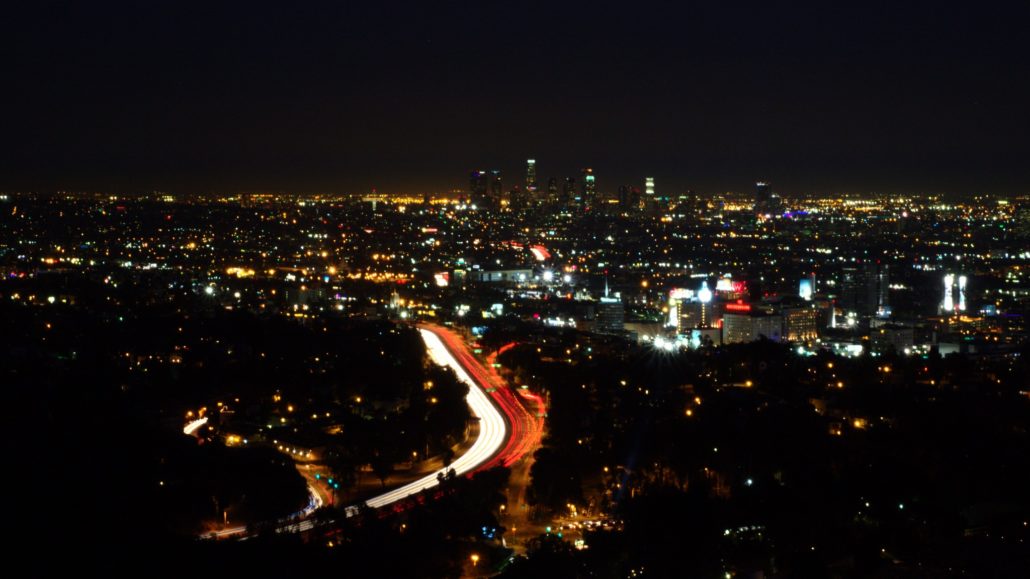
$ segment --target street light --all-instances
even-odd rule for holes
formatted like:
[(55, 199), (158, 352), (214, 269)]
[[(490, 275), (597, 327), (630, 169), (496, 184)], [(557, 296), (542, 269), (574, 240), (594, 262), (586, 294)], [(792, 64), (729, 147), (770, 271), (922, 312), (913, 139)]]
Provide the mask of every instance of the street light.
[(473, 553), (470, 558), (474, 567), (477, 566), (478, 562), (480, 558), (478, 554)]

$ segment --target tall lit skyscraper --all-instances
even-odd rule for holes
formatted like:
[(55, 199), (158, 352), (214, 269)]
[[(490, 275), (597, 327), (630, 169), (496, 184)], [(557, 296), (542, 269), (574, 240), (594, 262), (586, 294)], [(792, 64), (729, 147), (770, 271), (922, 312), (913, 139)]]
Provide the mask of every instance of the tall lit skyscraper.
[(653, 216), (657, 216), (662, 210), (665, 205), (657, 194), (654, 177), (646, 177), (642, 205), (647, 214)]
[(499, 203), (503, 193), (503, 188), (501, 174), (501, 170), (495, 169), (490, 171), (490, 194), (494, 203)]
[(471, 203), (480, 207), (485, 207), (488, 187), (488, 175), (486, 171), (480, 170), (470, 172), (470, 180), (469, 191)]
[(879, 268), (877, 282), (878, 297), (877, 304), (879, 309), (887, 308), (889, 305), (889, 282), (890, 278), (889, 273), (889, 266), (886, 264), (879, 264)]
[(779, 196), (774, 193), (770, 183), (760, 181), (756, 183), (755, 194), (755, 201), (754, 210), (756, 214), (760, 215), (777, 213), (781, 207), (781, 200)]
[(618, 334), (623, 332), (625, 319), (624, 306), (621, 299), (618, 295), (611, 297), (606, 292), (605, 296), (600, 298), (596, 306), (596, 313), (595, 328), (598, 333)]
[(527, 194), (531, 197), (535, 195), (538, 189), (537, 179), (536, 164), (535, 159), (527, 159), (526, 176), (526, 180), (525, 189)]
[(610, 333), (614, 334), (621, 333), (624, 328), (624, 308), (621, 298), (617, 292), (613, 297), (609, 291), (607, 277), (606, 275), (604, 294), (599, 300), (596, 310), (595, 330), (601, 333)]
[(842, 272), (840, 296), (841, 305), (845, 310), (861, 315), (872, 315), (876, 313), (879, 299), (878, 285), (879, 277), (877, 264), (873, 262), (868, 262), (859, 265), (843, 267)]
[(756, 183), (755, 190), (756, 204), (760, 204), (769, 200), (772, 194), (772, 189), (770, 183), (760, 181)]
[(581, 204), (591, 206), (595, 205), (597, 201), (597, 193), (595, 176), (593, 172), (592, 168), (584, 168), (581, 173)]
[(470, 183), (469, 192), (472, 196), (479, 194), (485, 194), (487, 190), (486, 172), (481, 170), (470, 172)]

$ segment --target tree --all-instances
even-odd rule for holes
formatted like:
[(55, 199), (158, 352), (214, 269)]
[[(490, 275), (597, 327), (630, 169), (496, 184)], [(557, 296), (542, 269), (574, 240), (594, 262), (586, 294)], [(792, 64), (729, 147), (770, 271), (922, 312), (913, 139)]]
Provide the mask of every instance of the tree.
[(383, 488), (385, 488), (385, 480), (393, 473), (394, 465), (393, 457), (389, 456), (386, 452), (380, 451), (374, 454), (370, 463), (373, 472), (380, 481)]
[(531, 504), (538, 504), (554, 510), (563, 509), (567, 503), (584, 504), (582, 485), (578, 469), (574, 466), (575, 460), (570, 456), (554, 448), (545, 447), (538, 450), (534, 455), (535, 461), (531, 469), (531, 483), (528, 491), (527, 498)]

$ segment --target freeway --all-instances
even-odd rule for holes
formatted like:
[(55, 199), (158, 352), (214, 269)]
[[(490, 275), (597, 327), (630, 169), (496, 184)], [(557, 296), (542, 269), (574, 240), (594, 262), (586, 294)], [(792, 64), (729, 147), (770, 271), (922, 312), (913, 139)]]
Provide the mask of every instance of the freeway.
[[(418, 330), (434, 363), (451, 368), (459, 379), (470, 387), (466, 399), (472, 414), (479, 422), (478, 436), (467, 452), (450, 464), (447, 470), (454, 469), (456, 476), (470, 473), (480, 468), (510, 463), (519, 458), (539, 439), (539, 426), (535, 430), (525, 427), (531, 416), (512, 394), (495, 373), (491, 374), (470, 354), (461, 339), (454, 333), (440, 326), (424, 325)], [(438, 471), (369, 499), (364, 503), (373, 508), (381, 508), (438, 485)], [(322, 504), (317, 492), (309, 486), (310, 500), (302, 511), (280, 520), (280, 532), (297, 532), (311, 529), (314, 522), (306, 518)], [(204, 534), (211, 539), (246, 535), (246, 527), (238, 526)], [(358, 513), (358, 506), (352, 505), (344, 510), (348, 517)]]
[[(424, 326), (419, 328), (422, 338), (431, 357), (437, 364), (450, 367), (461, 381), (469, 385), (469, 393), (466, 399), (472, 413), (479, 421), (479, 435), (469, 450), (450, 465), (457, 475), (468, 473), (489, 462), (509, 439), (510, 428), (505, 418), (487, 395), (486, 386), (481, 380), (474, 380), (470, 374), (477, 374), (481, 367), (473, 358), (470, 363), (462, 354), (467, 354), (462, 344), (453, 342), (454, 335), (441, 328), (434, 326)], [(370, 507), (379, 508), (401, 500), (411, 495), (438, 485), (437, 472), (366, 501)], [(455, 353), (461, 358), (460, 363)]]
[[(497, 354), (515, 345), (507, 345), (488, 357), (488, 366), (484, 367), (469, 351), (460, 337), (449, 330), (436, 326), (422, 326), (431, 329), (444, 342), (466, 372), (472, 375), (477, 383), (490, 394), (495, 404), (503, 413), (511, 432), (504, 445), (496, 455), (482, 465), (484, 469), (500, 465), (509, 467), (534, 450), (542, 438), (543, 430), (544, 402), (540, 397), (525, 390), (513, 390), (497, 373), (494, 369)], [(533, 412), (526, 408), (530, 404), (537, 406)]]
[(194, 434), (197, 430), (208, 422), (208, 417), (203, 417), (189, 422), (183, 429), (184, 434), (190, 436)]

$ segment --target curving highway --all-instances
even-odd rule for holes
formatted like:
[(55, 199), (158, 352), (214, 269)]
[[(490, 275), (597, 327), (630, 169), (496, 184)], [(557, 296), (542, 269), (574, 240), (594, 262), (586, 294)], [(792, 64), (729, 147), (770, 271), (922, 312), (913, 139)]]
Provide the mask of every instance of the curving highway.
[[(471, 448), (448, 467), (460, 475), (470, 472), (489, 461), (498, 453), (509, 438), (509, 429), (504, 417), (490, 399), (480, 383), (474, 380), (464, 366), (460, 364), (432, 327), (423, 327), (418, 329), (431, 357), (437, 364), (451, 368), (460, 380), (469, 386), (469, 392), (466, 399), (472, 413), (479, 421), (479, 434)], [(370, 507), (379, 508), (401, 500), (413, 494), (438, 485), (437, 472), (365, 501)], [(348, 508), (348, 514), (354, 511)]]
[[(491, 382), (480, 364), (465, 350), (464, 345), (452, 332), (436, 326), (426, 326), (418, 328), (429, 354), (435, 363), (451, 368), (459, 379), (470, 387), (466, 399), (472, 414), (479, 422), (478, 436), (468, 451), (449, 465), (446, 470), (453, 469), (457, 475), (467, 474), (484, 465), (491, 466), (499, 462), (497, 458), (505, 455), (517, 436), (509, 425), (520, 423), (505, 403), (492, 400), (486, 390), (491, 387)], [(410, 496), (439, 485), (438, 474), (446, 471), (441, 470), (367, 500), (366, 504), (373, 508), (380, 508), (402, 500)], [(308, 505), (302, 510), (281, 520), (280, 532), (297, 532), (313, 529), (313, 521), (305, 519), (322, 504), (317, 492), (309, 487), (310, 496)], [(203, 534), (204, 538), (222, 538), (246, 534), (246, 527), (239, 526)], [(346, 507), (345, 512), (348, 517), (358, 514), (358, 506)], [(191, 423), (187, 428), (189, 434), (202, 424)], [(455, 354), (461, 357), (460, 363)], [(477, 380), (470, 375), (475, 373)]]
[[(482, 388), (490, 394), (495, 405), (504, 415), (510, 430), (509, 436), (500, 451), (489, 461), (483, 464), (483, 469), (501, 465), (509, 467), (534, 450), (542, 439), (544, 422), (543, 418), (546, 412), (543, 399), (522, 389), (516, 390), (511, 388), (495, 370), (497, 355), (514, 346), (514, 342), (504, 346), (487, 358), (488, 366), (483, 366), (468, 350), (461, 338), (450, 330), (428, 325), (446, 344), (457, 360)], [(535, 404), (535, 410), (528, 409)]]

